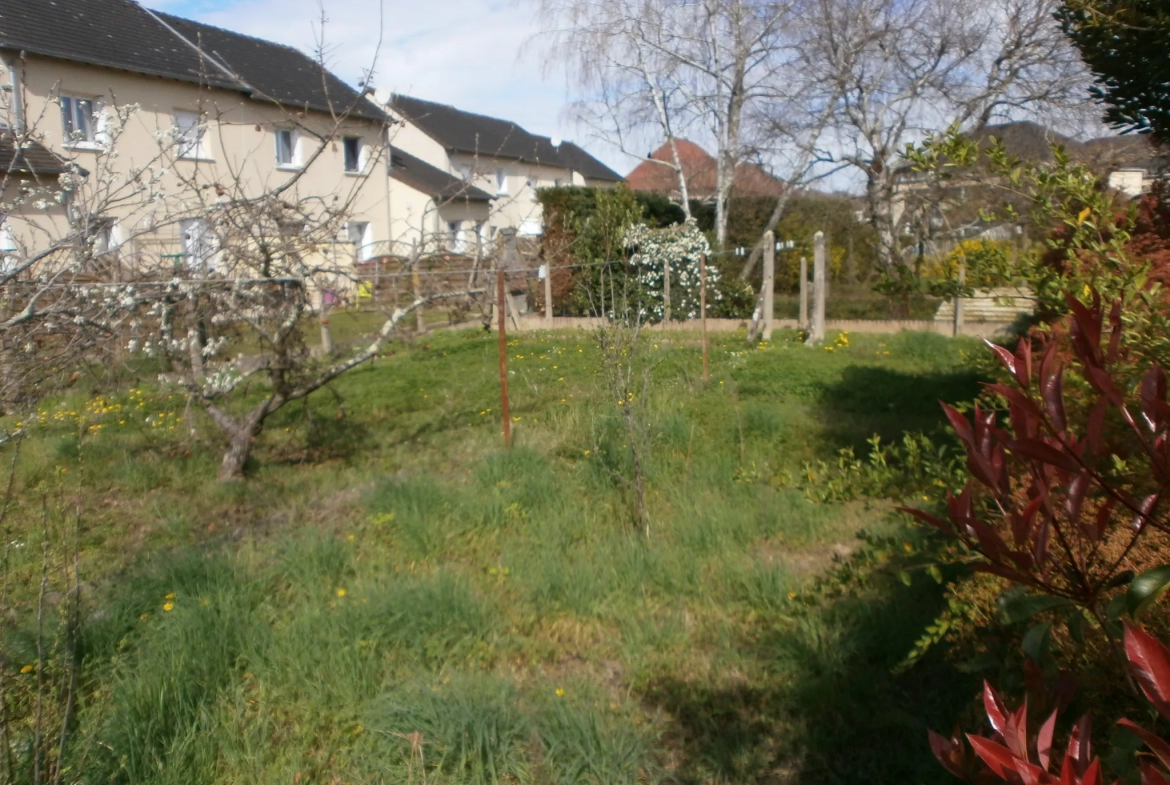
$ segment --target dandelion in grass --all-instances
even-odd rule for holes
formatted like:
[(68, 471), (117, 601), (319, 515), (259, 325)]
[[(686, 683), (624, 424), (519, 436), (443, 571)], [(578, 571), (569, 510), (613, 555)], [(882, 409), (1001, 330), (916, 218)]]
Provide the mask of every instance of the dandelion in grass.
[(169, 593), (165, 595), (164, 599), (169, 600), (174, 600), (176, 595), (173, 593)]
[(343, 588), (339, 588), (336, 592), (337, 597), (342, 598), (346, 596), (347, 590)]
[(555, 691), (556, 696), (558, 697), (562, 697), (565, 695), (565, 691), (563, 687), (558, 687)]
[(22, 667), (20, 671), (23, 675), (34, 671), (36, 666), (30, 664)]
[(168, 602), (163, 605), (164, 612), (169, 612), (173, 610), (175, 606), (173, 602)]

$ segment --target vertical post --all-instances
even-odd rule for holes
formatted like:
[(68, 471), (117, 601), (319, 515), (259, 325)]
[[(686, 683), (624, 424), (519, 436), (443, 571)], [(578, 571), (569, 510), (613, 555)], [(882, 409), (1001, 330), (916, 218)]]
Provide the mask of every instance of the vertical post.
[(511, 448), (511, 421), (510, 416), (507, 371), (506, 303), (505, 273), (502, 267), (497, 267), (497, 298), (499, 354), (501, 405), (504, 443), (507, 450)]
[(664, 260), (664, 273), (663, 292), (664, 302), (663, 323), (664, 327), (668, 324), (671, 318), (671, 293), (670, 284), (671, 272), (669, 259)]
[(703, 376), (704, 380), (709, 380), (708, 342), (706, 312), (707, 272), (706, 274), (707, 260), (705, 255), (700, 257), (700, 308), (701, 330)]
[(799, 266), (799, 306), (798, 329), (805, 330), (809, 329), (808, 308), (808, 289), (807, 285), (808, 281), (807, 257), (801, 256)]
[[(419, 256), (417, 242), (412, 242), (411, 261), (411, 274), (412, 292), (415, 303), (421, 299), (421, 284), (418, 270)], [(419, 307), (415, 309), (416, 327), (416, 331), (421, 334), (424, 330), (424, 323), (423, 308)]]
[(813, 307), (812, 324), (807, 344), (816, 345), (825, 340), (826, 270), (826, 261), (824, 233), (819, 231), (814, 235)]
[(762, 337), (764, 341), (771, 341), (775, 308), (774, 304), (775, 284), (775, 241), (773, 232), (769, 231), (764, 235), (763, 308), (763, 330)]
[(964, 324), (964, 316), (963, 311), (964, 299), (961, 293), (962, 288), (965, 286), (965, 263), (960, 263), (958, 270), (958, 280), (960, 288), (960, 293), (957, 293), (953, 300), (953, 335), (957, 336), (961, 334)]
[(552, 293), (551, 270), (551, 265), (546, 263), (544, 266), (544, 288), (545, 310), (545, 318), (547, 327), (551, 329), (553, 325), (553, 312)]

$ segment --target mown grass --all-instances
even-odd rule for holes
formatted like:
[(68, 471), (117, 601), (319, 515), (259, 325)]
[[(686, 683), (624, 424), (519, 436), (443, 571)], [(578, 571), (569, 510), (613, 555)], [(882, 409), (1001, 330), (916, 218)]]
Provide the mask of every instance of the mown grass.
[(794, 615), (789, 598), (865, 528), (893, 530), (880, 505), (815, 506), (771, 481), (783, 470), (881, 433), (939, 428), (936, 398), (970, 398), (978, 378), (961, 361), (970, 346), (929, 335), (858, 336), (813, 350), (782, 334), (769, 346), (746, 350), (740, 337), (721, 337), (712, 348), (712, 379), (702, 381), (695, 335), (656, 334), (646, 348), (656, 360), (651, 415), (649, 537), (634, 530), (628, 495), (613, 473), (623, 469), (625, 432), (600, 383), (598, 353), (585, 333), (533, 333), (509, 344), (515, 449), (500, 448), (495, 338), (473, 330), (402, 344), (302, 407), (283, 410), (260, 439), (247, 483), (215, 485), (216, 438), (180, 401), (138, 385), (94, 403), (87, 390), (45, 408), (17, 466), (18, 502), (9, 520), (9, 585), (16, 604), (6, 631), (6, 678), (19, 685), (21, 664), (36, 661), (32, 593), (39, 578), (43, 513), (55, 548), (78, 522), (85, 604), (83, 692), (68, 758), (81, 782), (710, 783), (944, 782), (925, 745), (925, 726), (948, 726), (971, 688), (945, 664), (929, 658), (906, 675), (891, 673), (940, 604), (931, 586), (882, 587), (809, 616)]

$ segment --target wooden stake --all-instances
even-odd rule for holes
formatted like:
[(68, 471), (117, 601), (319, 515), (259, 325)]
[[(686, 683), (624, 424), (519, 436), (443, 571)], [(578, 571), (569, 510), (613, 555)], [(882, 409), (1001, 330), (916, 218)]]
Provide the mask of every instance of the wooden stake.
[(817, 345), (825, 341), (826, 299), (826, 281), (827, 277), (825, 239), (823, 232), (818, 231), (814, 236), (813, 306), (812, 323), (810, 333), (806, 343), (810, 345)]
[(507, 371), (506, 303), (505, 271), (501, 268), (497, 268), (497, 299), (499, 346), (500, 381), (501, 393), (501, 404), (504, 442), (506, 450), (511, 448), (511, 421), (510, 416)]
[(707, 279), (706, 269), (707, 263), (706, 257), (702, 256), (700, 260), (700, 306), (702, 350), (703, 376), (704, 380), (709, 380), (708, 341), (706, 315), (706, 301)]
[(545, 274), (544, 283), (545, 307), (545, 318), (547, 327), (551, 329), (553, 325), (552, 283), (551, 280), (551, 265), (547, 264), (544, 267)]
[(663, 326), (668, 325), (671, 318), (671, 299), (670, 278), (671, 272), (669, 259), (664, 260), (664, 278), (663, 289), (664, 303)]
[(807, 257), (801, 256), (799, 266), (799, 304), (798, 329), (805, 330), (809, 329), (808, 308), (808, 280)]
[(775, 241), (773, 232), (769, 231), (764, 235), (764, 264), (763, 285), (762, 340), (770, 341), (773, 333), (775, 280)]

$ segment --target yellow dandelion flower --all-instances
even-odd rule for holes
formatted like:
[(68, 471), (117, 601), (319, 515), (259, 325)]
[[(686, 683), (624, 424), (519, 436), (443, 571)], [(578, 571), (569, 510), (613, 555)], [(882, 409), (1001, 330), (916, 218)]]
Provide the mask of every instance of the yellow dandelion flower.
[(173, 593), (169, 593), (165, 595), (165, 599), (170, 600), (176, 599), (175, 598), (175, 594)]
[(34, 671), (36, 666), (29, 664), (31, 665), (26, 665), (22, 667), (20, 671), (23, 675)]
[(788, 599), (793, 600), (791, 599), (795, 599), (798, 596), (796, 592), (789, 592), (788, 595)]
[(163, 605), (163, 610), (168, 613), (174, 609), (174, 602), (168, 602)]
[(556, 696), (558, 697), (562, 697), (565, 695), (565, 691), (562, 687), (558, 687), (555, 692)]
[(340, 589), (337, 589), (336, 593), (339, 598), (341, 597), (345, 597), (347, 593), (346, 589), (342, 588), (338, 588)]
[(349, 534), (347, 538), (349, 542), (353, 542), (355, 539), (355, 535), (353, 534)]

